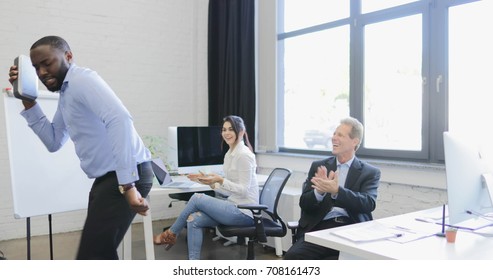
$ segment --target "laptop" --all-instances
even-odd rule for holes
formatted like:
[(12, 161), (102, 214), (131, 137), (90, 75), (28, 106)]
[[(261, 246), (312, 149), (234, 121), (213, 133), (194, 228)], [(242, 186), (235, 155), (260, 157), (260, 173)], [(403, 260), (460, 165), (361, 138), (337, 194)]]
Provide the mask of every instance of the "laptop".
[(155, 175), (161, 187), (166, 188), (181, 188), (185, 189), (202, 186), (201, 185), (189, 180), (186, 178), (184, 178), (184, 181), (174, 181), (168, 171), (163, 162), (160, 158), (156, 158), (151, 161), (152, 167)]
[(14, 59), (14, 65), (16, 65), (18, 70), (18, 78), (13, 83), (13, 92), (15, 97), (23, 100), (34, 101), (38, 96), (38, 79), (35, 68), (33, 67), (29, 56), (24, 55), (20, 55)]

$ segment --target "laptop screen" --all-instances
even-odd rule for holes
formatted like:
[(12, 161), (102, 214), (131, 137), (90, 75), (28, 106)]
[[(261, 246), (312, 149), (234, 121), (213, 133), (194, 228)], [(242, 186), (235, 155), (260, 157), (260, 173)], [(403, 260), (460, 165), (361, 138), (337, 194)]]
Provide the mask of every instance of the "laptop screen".
[(155, 175), (160, 185), (167, 184), (171, 182), (171, 177), (166, 169), (165, 165), (161, 159), (157, 158), (152, 160), (152, 167)]

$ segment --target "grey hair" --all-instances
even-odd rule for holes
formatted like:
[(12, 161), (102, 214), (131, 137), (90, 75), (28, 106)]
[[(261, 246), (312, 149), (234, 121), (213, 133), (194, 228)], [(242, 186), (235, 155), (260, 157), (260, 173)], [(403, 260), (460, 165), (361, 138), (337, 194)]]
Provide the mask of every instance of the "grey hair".
[(355, 151), (358, 150), (362, 142), (364, 133), (364, 129), (363, 125), (360, 121), (355, 118), (351, 117), (349, 117), (342, 119), (339, 124), (343, 124), (351, 126), (351, 131), (349, 135), (351, 139), (355, 139), (355, 138), (359, 139), (359, 142), (355, 148)]

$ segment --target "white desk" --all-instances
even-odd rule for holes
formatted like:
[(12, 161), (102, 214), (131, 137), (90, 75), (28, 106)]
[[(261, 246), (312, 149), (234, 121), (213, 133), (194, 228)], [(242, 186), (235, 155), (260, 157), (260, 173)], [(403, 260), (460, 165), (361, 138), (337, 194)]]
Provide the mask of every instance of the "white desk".
[[(152, 209), (149, 209), (147, 216), (143, 216), (144, 242), (145, 240), (146, 260), (154, 260), (155, 256), (153, 240), (152, 215)], [(210, 187), (205, 185), (199, 184), (195, 184), (193, 188), (184, 189), (176, 188), (164, 188), (158, 184), (154, 184), (147, 198), (149, 204), (150, 206), (150, 202), (151, 196), (160, 195), (168, 195), (174, 193), (196, 192), (199, 191), (210, 190)], [(132, 225), (131, 224), (126, 233), (122, 242), (120, 255), (122, 259), (127, 260), (132, 259), (131, 250), (132, 236), (131, 229)], [(174, 181), (178, 181), (182, 179), (173, 178)]]
[[(153, 239), (152, 218), (151, 209), (148, 211), (148, 215), (143, 217), (144, 241), (145, 242), (146, 258), (148, 260), (154, 260), (155, 258)], [(212, 190), (209, 186), (196, 183), (194, 187), (185, 189), (173, 188), (164, 188), (157, 184), (154, 184), (150, 192), (147, 197), (148, 202), (150, 203), (151, 196), (162, 195), (168, 195), (174, 193), (196, 192), (199, 191)], [(131, 224), (120, 246), (120, 252), (121, 259), (127, 260), (131, 259), (131, 245), (132, 241), (131, 232)], [(257, 174), (257, 177), (259, 185), (263, 185), (268, 177), (268, 175)], [(188, 180), (184, 176), (180, 178), (173, 177), (173, 181)]]
[[(435, 260), (460, 259), (493, 259), (493, 236), (487, 237), (463, 230), (459, 230), (456, 243), (447, 243), (444, 237), (439, 237), (434, 235), (406, 243), (399, 243), (387, 240), (357, 243), (338, 237), (330, 232), (336, 231), (339, 228), (334, 228), (305, 234), (306, 241), (334, 249), (340, 251), (339, 259), (393, 259), (422, 260), (426, 259)], [(357, 228), (363, 226), (367, 223), (382, 223), (403, 226), (411, 229), (433, 233), (441, 232), (441, 225), (416, 221), (414, 218), (428, 216), (433, 213), (440, 213), (442, 208), (438, 207), (432, 209), (410, 213), (362, 223), (344, 226)]]

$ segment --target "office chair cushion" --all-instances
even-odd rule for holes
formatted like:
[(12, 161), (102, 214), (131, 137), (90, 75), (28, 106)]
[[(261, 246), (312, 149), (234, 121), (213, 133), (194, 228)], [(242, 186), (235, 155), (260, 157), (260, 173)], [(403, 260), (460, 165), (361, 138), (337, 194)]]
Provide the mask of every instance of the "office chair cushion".
[(173, 199), (184, 201), (189, 201), (191, 197), (194, 193), (203, 193), (210, 196), (215, 196), (215, 191), (211, 191), (213, 190), (209, 191), (203, 191), (193, 192), (179, 193), (175, 193), (169, 194), (169, 197)]
[[(255, 225), (247, 227), (220, 225), (217, 227), (221, 234), (227, 237), (238, 236), (243, 237), (256, 238), (256, 229)], [(286, 234), (282, 226), (269, 219), (263, 219), (264, 228), (266, 236), (282, 237)]]

